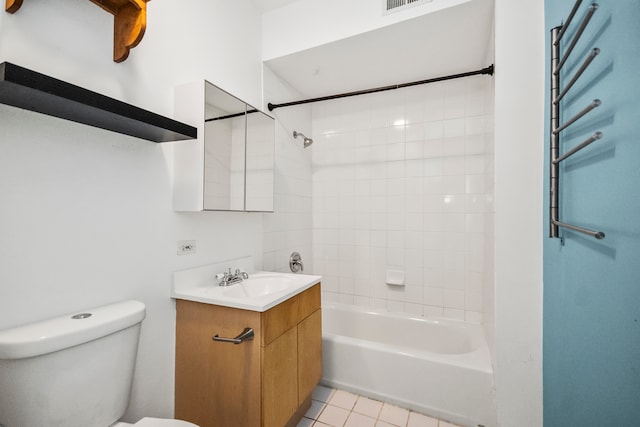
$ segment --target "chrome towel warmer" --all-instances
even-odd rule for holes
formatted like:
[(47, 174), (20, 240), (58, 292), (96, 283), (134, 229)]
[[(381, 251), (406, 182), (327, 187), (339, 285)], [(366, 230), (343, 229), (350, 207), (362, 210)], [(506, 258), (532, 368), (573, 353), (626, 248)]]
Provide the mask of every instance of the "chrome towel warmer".
[(565, 228), (588, 235), (600, 240), (605, 238), (605, 233), (601, 231), (596, 231), (570, 224), (561, 222), (559, 218), (559, 195), (560, 163), (594, 142), (603, 138), (602, 132), (597, 131), (584, 141), (560, 156), (560, 139), (562, 131), (601, 105), (601, 99), (596, 99), (575, 115), (562, 124), (560, 123), (561, 101), (600, 52), (597, 47), (592, 49), (574, 74), (562, 88), (561, 81), (561, 70), (597, 9), (599, 4), (591, 3), (580, 25), (564, 51), (562, 58), (560, 42), (581, 4), (583, 0), (577, 0), (564, 24), (554, 28), (551, 31), (550, 92), (550, 194), (549, 216), (550, 237), (560, 237), (558, 228)]

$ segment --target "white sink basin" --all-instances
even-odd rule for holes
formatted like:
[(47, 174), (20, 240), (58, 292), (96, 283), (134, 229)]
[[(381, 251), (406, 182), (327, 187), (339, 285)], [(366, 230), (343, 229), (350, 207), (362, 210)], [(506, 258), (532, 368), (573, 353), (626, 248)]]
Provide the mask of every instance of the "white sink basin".
[(218, 267), (205, 266), (194, 269), (186, 270), (174, 273), (174, 284), (171, 297), (175, 298), (256, 311), (263, 312), (320, 282), (321, 276), (273, 272), (257, 272), (249, 274), (249, 278), (239, 283), (224, 287), (219, 285), (214, 276), (222, 270)]
[(240, 283), (234, 284), (224, 288), (222, 292), (224, 296), (239, 298), (249, 297), (250, 298), (260, 297), (284, 291), (295, 285), (296, 281), (292, 278), (278, 273), (258, 273), (252, 275), (247, 279)]

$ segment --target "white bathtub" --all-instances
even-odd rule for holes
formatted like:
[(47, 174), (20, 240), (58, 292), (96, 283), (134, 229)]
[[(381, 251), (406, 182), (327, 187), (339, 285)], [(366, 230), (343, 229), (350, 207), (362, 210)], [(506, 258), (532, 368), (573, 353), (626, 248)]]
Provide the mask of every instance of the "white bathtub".
[(496, 426), (495, 415), (493, 373), (489, 353), (481, 326), (453, 320), (425, 318), (336, 304), (327, 304), (322, 307), (323, 327), (323, 384), (346, 390), (368, 397), (389, 402), (465, 426), (475, 427), (479, 425), (490, 427)]

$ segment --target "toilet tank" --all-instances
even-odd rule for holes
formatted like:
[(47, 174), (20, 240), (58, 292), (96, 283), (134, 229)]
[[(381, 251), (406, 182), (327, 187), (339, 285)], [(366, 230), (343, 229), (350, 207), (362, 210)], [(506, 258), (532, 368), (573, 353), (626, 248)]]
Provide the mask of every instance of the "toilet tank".
[(0, 331), (0, 426), (7, 427), (107, 427), (119, 419), (127, 408), (132, 383), (141, 323), (145, 316), (145, 306), (141, 302), (129, 300), (6, 330)]

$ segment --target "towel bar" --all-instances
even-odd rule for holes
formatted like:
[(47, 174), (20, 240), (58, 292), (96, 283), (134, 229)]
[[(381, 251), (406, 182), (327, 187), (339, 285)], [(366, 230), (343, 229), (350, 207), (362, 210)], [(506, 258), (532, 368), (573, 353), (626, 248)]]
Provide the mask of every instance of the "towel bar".
[(577, 0), (564, 24), (551, 29), (550, 94), (550, 163), (549, 178), (550, 182), (549, 223), (549, 237), (555, 238), (560, 237), (559, 229), (564, 228), (591, 236), (599, 240), (605, 239), (605, 233), (601, 231), (596, 231), (563, 222), (559, 220), (560, 204), (560, 163), (604, 136), (599, 130), (577, 146), (560, 155), (560, 139), (562, 131), (566, 129), (593, 110), (601, 105), (601, 99), (594, 99), (590, 104), (564, 123), (560, 125), (561, 107), (561, 101), (591, 64), (600, 51), (597, 47), (593, 48), (574, 75), (561, 91), (561, 70), (575, 47), (598, 7), (598, 3), (592, 3), (561, 58), (561, 45), (560, 41), (580, 7), (582, 0)]

